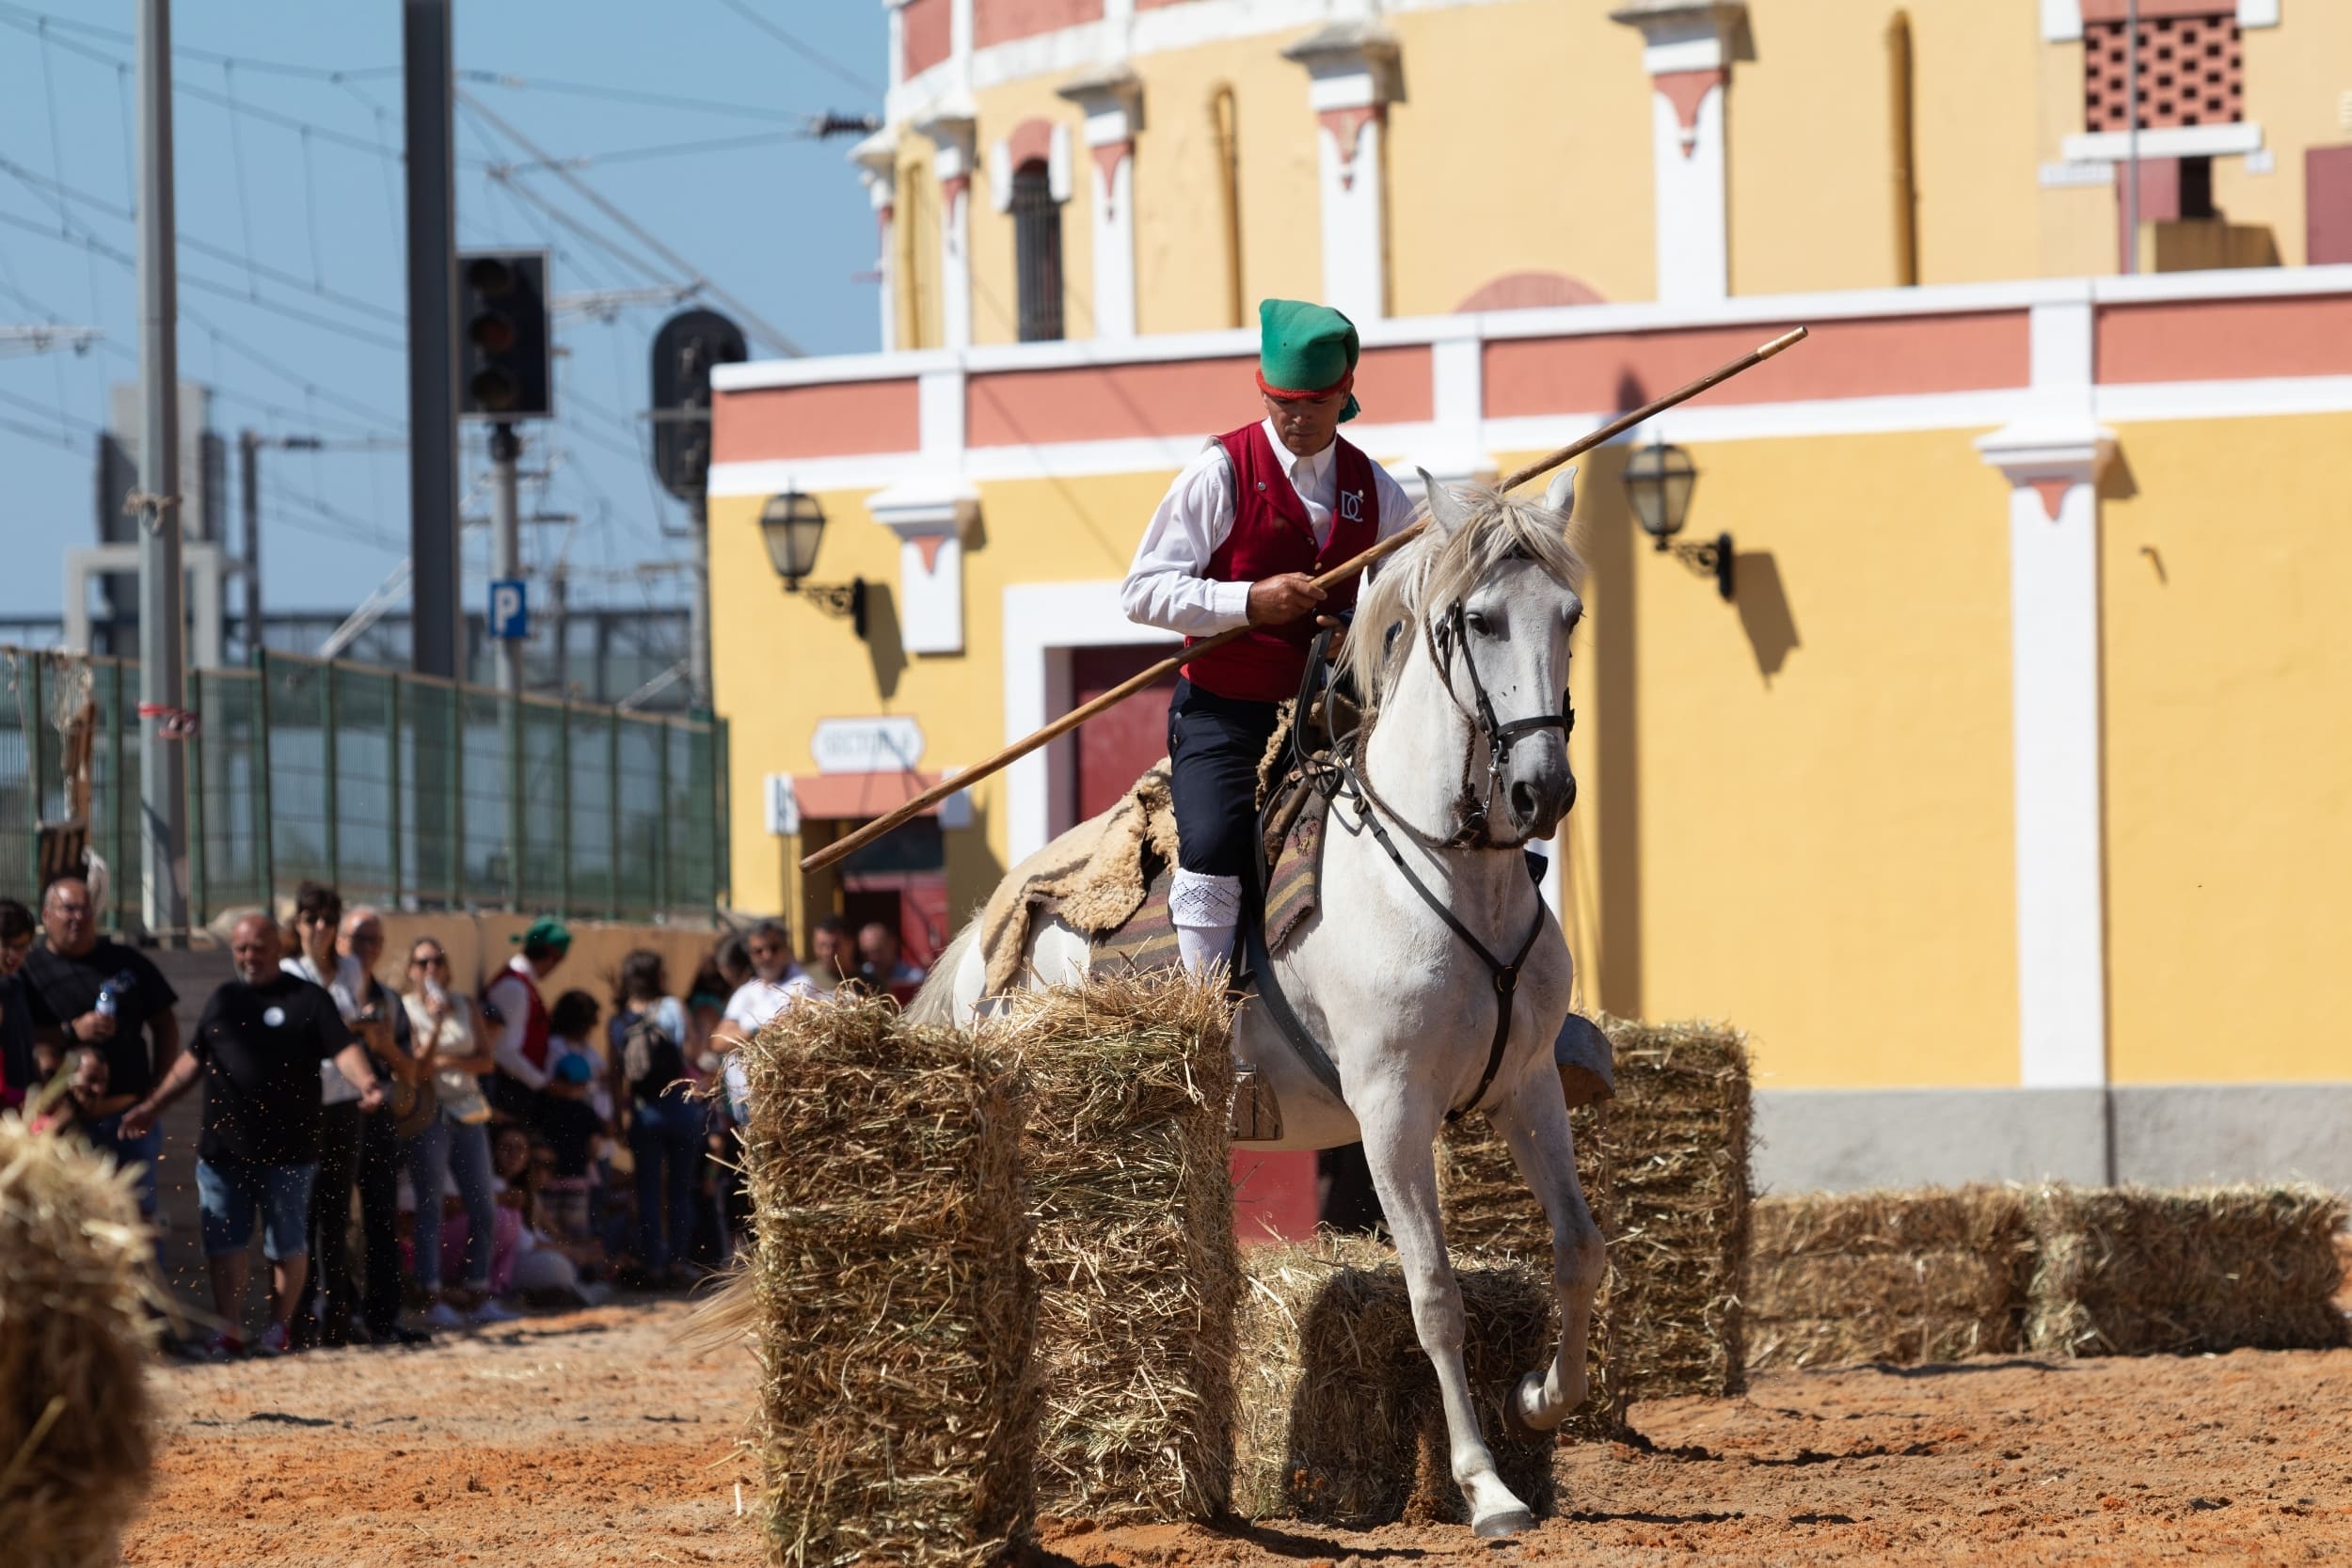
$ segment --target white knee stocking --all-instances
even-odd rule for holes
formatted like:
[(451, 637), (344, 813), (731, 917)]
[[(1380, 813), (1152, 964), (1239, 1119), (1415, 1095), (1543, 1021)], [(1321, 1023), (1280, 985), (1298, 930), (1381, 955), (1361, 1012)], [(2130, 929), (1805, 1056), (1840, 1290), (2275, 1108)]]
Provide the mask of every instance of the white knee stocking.
[(1212, 963), (1229, 962), (1240, 911), (1241, 885), (1238, 877), (1204, 875), (1179, 868), (1172, 876), (1169, 895), (1171, 922), (1176, 928), (1180, 955), (1186, 969), (1196, 974)]

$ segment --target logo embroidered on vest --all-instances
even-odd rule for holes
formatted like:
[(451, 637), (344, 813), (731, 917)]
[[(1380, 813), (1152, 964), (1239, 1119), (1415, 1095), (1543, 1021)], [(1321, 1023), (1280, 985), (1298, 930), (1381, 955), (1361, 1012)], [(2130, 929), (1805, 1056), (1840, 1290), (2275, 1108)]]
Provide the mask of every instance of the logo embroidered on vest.
[(1362, 520), (1363, 491), (1341, 491), (1339, 495), (1341, 518), (1345, 521), (1358, 522)]

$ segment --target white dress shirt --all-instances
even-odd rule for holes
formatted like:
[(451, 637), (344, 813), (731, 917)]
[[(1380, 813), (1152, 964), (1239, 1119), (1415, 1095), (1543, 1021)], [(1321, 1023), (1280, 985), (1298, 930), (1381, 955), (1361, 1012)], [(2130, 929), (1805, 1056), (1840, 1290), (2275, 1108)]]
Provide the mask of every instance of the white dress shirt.
[(486, 990), (487, 1001), (500, 1013), (500, 1032), (492, 1043), (494, 1060), (498, 1069), (534, 1090), (546, 1087), (556, 1056), (550, 1045), (547, 1069), (532, 1065), (526, 1053), (530, 1014), (530, 991), (536, 987), (536, 976), (526, 958), (516, 954)]
[[(1205, 578), (1211, 557), (1231, 533), (1236, 515), (1233, 469), (1219, 444), (1213, 440), (1177, 476), (1151, 519), (1122, 588), (1122, 608), (1131, 620), (1187, 636), (1209, 636), (1247, 623), (1249, 583)], [(1336, 499), (1336, 443), (1304, 458), (1287, 451), (1269, 418), (1260, 425), (1308, 514), (1319, 546), (1329, 539)], [(1378, 538), (1387, 538), (1410, 523), (1416, 503), (1384, 467), (1371, 464), (1379, 516)]]
[[(368, 979), (356, 958), (346, 955), (338, 957), (332, 975), (321, 975), (306, 954), (281, 958), (280, 971), (327, 990), (346, 1025), (356, 1020), (365, 1005)], [(361, 1092), (342, 1071), (333, 1057), (321, 1058), (322, 1105), (332, 1105), (358, 1101)]]

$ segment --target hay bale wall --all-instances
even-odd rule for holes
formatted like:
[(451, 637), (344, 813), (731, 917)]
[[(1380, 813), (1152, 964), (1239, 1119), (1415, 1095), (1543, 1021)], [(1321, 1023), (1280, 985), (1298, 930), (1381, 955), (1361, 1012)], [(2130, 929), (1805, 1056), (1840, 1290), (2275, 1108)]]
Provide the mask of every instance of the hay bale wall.
[[(1240, 1397), (1234, 1507), (1248, 1517), (1300, 1517), (1361, 1529), (1403, 1519), (1456, 1522), (1463, 1515), (1459, 1492), (1451, 1476), (1442, 1411), (1433, 1370), (1419, 1343), (1404, 1280), (1392, 1251), (1378, 1241), (1327, 1236), (1315, 1243), (1254, 1245), (1244, 1254), (1245, 1290), (1239, 1334)], [(1456, 1255), (1467, 1323), (1467, 1356), (1474, 1403), (1502, 1480), (1533, 1509), (1548, 1513), (1553, 1497), (1551, 1435), (1514, 1442), (1502, 1433), (1501, 1407), (1520, 1375), (1540, 1366), (1552, 1350), (1549, 1269)]]
[(140, 1222), (129, 1175), (78, 1141), (29, 1131), (19, 1114), (0, 1115), (0, 1533), (7, 1540), (6, 1560), (59, 1568), (101, 1568), (118, 1561), (119, 1533), (147, 1493), (151, 1466), (151, 1414), (144, 1379), (164, 1299), (151, 1275), (151, 1235)]
[(1230, 1509), (1232, 1463), (1234, 1317), (1241, 1278), (1228, 1159), (1231, 1008), (1222, 986), (1170, 970), (1103, 976), (1010, 999), (1009, 1041), (1019, 1053), (1033, 1098), (1024, 1148), (1034, 1225), (1029, 1256), (1041, 1291), (1039, 1341), (1044, 1408), (1037, 1455), (1040, 1509), (1111, 1522), (1215, 1517)]
[[(1681, 1394), (1729, 1395), (1744, 1389), (1746, 1363), (1741, 1295), (1750, 1232), (1750, 1099), (1745, 1036), (1704, 1023), (1653, 1024), (1604, 1017), (1598, 1020), (1614, 1048), (1616, 1098), (1574, 1115), (1581, 1176), (1608, 1246), (1610, 1265), (1594, 1336), (1604, 1363), (1595, 1383), (1601, 1402), (1579, 1416), (1574, 1430), (1599, 1435), (1613, 1432), (1627, 1402)], [(1519, 1179), (1504, 1145), (1481, 1119), (1474, 1128), (1456, 1124), (1441, 1154), (1441, 1187), (1448, 1238), (1548, 1259), (1549, 1237), (1538, 1205)]]
[(1762, 1198), (1755, 1204), (1753, 1249), (1744, 1298), (1749, 1369), (1817, 1367), (1868, 1361), (1915, 1364), (2021, 1350), (2034, 1254), (2027, 1196), (2020, 1188), (1976, 1186), (1946, 1191), (1815, 1194)]
[(770, 1562), (810, 1568), (868, 1560), (925, 1565), (973, 1564), (997, 1560), (1031, 1533), (1038, 1407), (1031, 1353), (1038, 1301), (1025, 1256), (1028, 1221), (1020, 1170), (1025, 1099), (1012, 1059), (984, 1037), (907, 1024), (890, 1003), (865, 1001), (788, 1009), (744, 1052), (752, 1109), (743, 1149), (758, 1232), (751, 1264), (764, 1378), (758, 1425), (763, 1456), (762, 1516)]
[(2345, 1342), (2345, 1323), (2330, 1303), (2341, 1279), (2334, 1240), (2346, 1222), (2346, 1201), (2323, 1188), (2300, 1186), (2177, 1189), (2043, 1187), (2032, 1198), (2038, 1253), (2026, 1327), (2026, 1345), (2037, 1352), (2069, 1355), (2219, 1353), (2236, 1349), (2329, 1348)]

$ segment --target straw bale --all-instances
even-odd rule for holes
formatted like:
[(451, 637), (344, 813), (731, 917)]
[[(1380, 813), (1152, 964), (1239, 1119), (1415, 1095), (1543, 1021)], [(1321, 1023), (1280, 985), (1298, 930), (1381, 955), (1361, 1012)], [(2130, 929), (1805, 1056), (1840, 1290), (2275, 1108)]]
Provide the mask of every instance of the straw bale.
[(1706, 1022), (1653, 1024), (1604, 1017), (1599, 1022), (1613, 1044), (1619, 1089), (1603, 1124), (1610, 1184), (1611, 1386), (1616, 1397), (1630, 1401), (1686, 1394), (1734, 1395), (1745, 1388), (1745, 1348), (1740, 1299), (1749, 1244), (1751, 1109), (1745, 1035)]
[(34, 1568), (97, 1568), (116, 1562), (120, 1529), (139, 1506), (150, 1484), (152, 1437), (145, 1375), (165, 1302), (152, 1275), (152, 1235), (140, 1222), (130, 1175), (78, 1140), (31, 1132), (21, 1116), (0, 1115), (0, 1537), (8, 1541), (8, 1561)]
[(884, 999), (788, 1008), (744, 1052), (752, 1112), (743, 1145), (757, 1233), (751, 1269), (760, 1331), (763, 1516), (770, 1561), (804, 1568), (873, 1560), (929, 1565), (971, 1565), (1005, 1557), (1032, 1532), (1038, 1407), (1032, 1356), (1037, 1293), (1024, 1256), (1028, 1227), (1019, 1148), (1027, 1103), (1012, 1059), (987, 1035), (912, 1025)]
[(1950, 1190), (1797, 1195), (1758, 1199), (1754, 1209), (1754, 1246), (1744, 1300), (1749, 1370), (1824, 1366), (1865, 1361), (1912, 1364), (2019, 1351), (2033, 1259), (2027, 1200), (2022, 1189), (1977, 1185)]
[(2219, 1353), (2236, 1349), (2329, 1348), (2345, 1342), (2345, 1323), (2329, 1300), (2340, 1283), (2335, 1237), (2345, 1226), (2348, 1205), (2339, 1195), (2310, 1185), (2082, 1189), (2058, 1185), (2038, 1190), (2032, 1203), (2038, 1255), (2026, 1329), (2027, 1345), (2038, 1352), (2070, 1355)]
[[(1459, 1492), (1450, 1474), (1442, 1411), (1434, 1373), (1414, 1329), (1409, 1298), (1392, 1249), (1376, 1241), (1327, 1234), (1311, 1243), (1265, 1243), (1244, 1251), (1246, 1291), (1240, 1316), (1240, 1398), (1234, 1506), (1249, 1517), (1296, 1516), (1361, 1529), (1406, 1518), (1454, 1522), (1462, 1516)], [(1455, 1256), (1466, 1315), (1466, 1354), (1475, 1405), (1503, 1481), (1538, 1513), (1548, 1512), (1553, 1499), (1551, 1435), (1513, 1441), (1502, 1433), (1501, 1407), (1521, 1375), (1541, 1366), (1551, 1351), (1549, 1275), (1513, 1261)]]
[(1215, 1517), (1230, 1510), (1232, 1460), (1234, 1318), (1240, 1277), (1228, 1154), (1231, 1007), (1221, 975), (1208, 981), (1173, 970), (1101, 974), (1079, 984), (1009, 997), (1006, 1016), (1033, 1096), (1025, 1150), (1034, 1229), (1029, 1256), (1041, 1291), (1039, 1344), (1044, 1407), (1037, 1460), (1041, 1509), (1111, 1522)]

